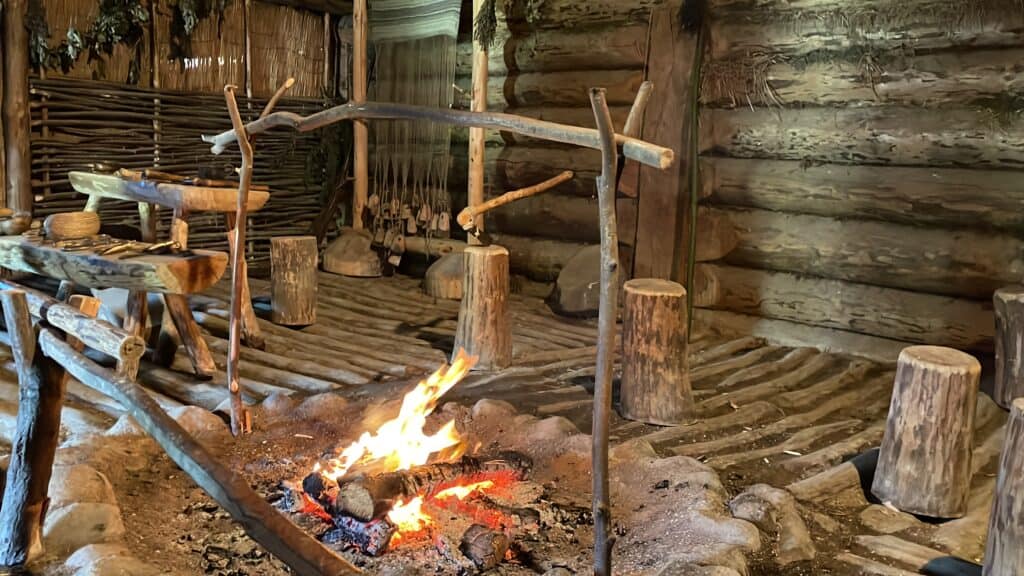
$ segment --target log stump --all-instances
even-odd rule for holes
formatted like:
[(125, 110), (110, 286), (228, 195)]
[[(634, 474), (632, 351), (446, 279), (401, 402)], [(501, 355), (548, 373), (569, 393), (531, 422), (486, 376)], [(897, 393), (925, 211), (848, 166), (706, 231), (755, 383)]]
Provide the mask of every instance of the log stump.
[(992, 396), (997, 405), (1009, 410), (1015, 398), (1024, 397), (1024, 286), (1013, 286), (998, 289), (993, 296), (995, 319), (995, 378)]
[(976, 402), (981, 368), (979, 362), (972, 356), (954, 349), (931, 346), (911, 346), (900, 353), (888, 417), (871, 492), (884, 503), (888, 503), (902, 511), (935, 518), (958, 518), (965, 515), (970, 484), (972, 448)]
[(1006, 428), (1006, 439), (1003, 447), (985, 551), (983, 576), (1011, 576), (1024, 574), (1024, 516), (1021, 512), (1024, 508), (1024, 398), (1018, 398), (1011, 403), (1010, 413)]
[(463, 297), (461, 303), (452, 357), (464, 348), (468, 354), (479, 357), (474, 370), (498, 370), (506, 367), (511, 363), (512, 351), (511, 327), (508, 308), (509, 290), (509, 253), (504, 247), (493, 246), (470, 246), (465, 249), (464, 256), (465, 275), (463, 285)]
[(693, 398), (688, 371), (686, 291), (680, 284), (668, 280), (652, 279), (633, 279), (625, 283), (622, 340), (623, 353), (620, 404), (622, 416), (628, 419), (660, 425), (677, 425), (692, 414)]
[(317, 272), (318, 245), (315, 236), (293, 236), (271, 238), (271, 317), (274, 324), (294, 326), (305, 326), (314, 324), (316, 319), (318, 281)]

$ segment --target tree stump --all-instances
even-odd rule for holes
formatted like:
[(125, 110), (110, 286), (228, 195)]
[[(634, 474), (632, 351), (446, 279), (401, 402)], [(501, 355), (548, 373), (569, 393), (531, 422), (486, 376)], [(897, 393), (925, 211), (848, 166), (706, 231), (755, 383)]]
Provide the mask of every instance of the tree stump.
[(634, 279), (625, 283), (622, 340), (623, 351), (620, 407), (624, 418), (660, 425), (674, 425), (680, 423), (692, 414), (693, 400), (688, 370), (686, 291), (680, 284), (668, 280), (652, 279)]
[(912, 346), (904, 349), (900, 354), (888, 418), (871, 492), (883, 502), (888, 503), (903, 511), (935, 518), (959, 518), (966, 513), (971, 476), (971, 463), (976, 401), (981, 368), (979, 362), (968, 354), (949, 348), (930, 346)]
[(1015, 398), (1024, 397), (1024, 286), (1014, 286), (998, 289), (993, 296), (995, 319), (995, 377), (992, 398), (1000, 406), (1009, 410)]
[(1003, 448), (985, 551), (983, 576), (1012, 576), (1024, 574), (1024, 515), (1020, 514), (1024, 507), (1024, 398), (1018, 398), (1011, 403), (1010, 413), (1006, 428), (1006, 437)]
[(314, 324), (316, 319), (317, 293), (318, 286), (317, 269), (318, 245), (315, 236), (272, 237), (271, 242), (271, 316), (273, 323), (281, 325), (304, 326)]
[(470, 246), (465, 249), (465, 278), (453, 353), (453, 358), (460, 348), (479, 358), (474, 370), (495, 370), (507, 367), (511, 363), (512, 349), (511, 327), (508, 308), (509, 290), (509, 253), (504, 247), (493, 246)]

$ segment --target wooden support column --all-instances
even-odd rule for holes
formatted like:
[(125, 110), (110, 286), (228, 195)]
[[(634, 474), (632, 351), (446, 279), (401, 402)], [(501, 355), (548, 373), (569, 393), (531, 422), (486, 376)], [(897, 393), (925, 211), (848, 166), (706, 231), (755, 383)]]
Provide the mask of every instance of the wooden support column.
[[(4, 45), (3, 73), (4, 77), (2, 127), (4, 135), (6, 166), (6, 206), (19, 215), (30, 216), (32, 211), (30, 136), (28, 31), (25, 26), (28, 0), (4, 0), (2, 41)], [(8, 234), (17, 234), (22, 231), (4, 230)]]
[[(261, 332), (256, 314), (253, 308), (248, 276), (247, 263), (244, 257), (239, 262), (239, 274), (243, 277), (241, 303), (242, 323), (241, 327), (243, 339), (247, 346), (261, 350), (265, 349), (265, 341)], [(235, 248), (235, 228), (237, 224), (235, 214), (226, 212), (225, 216), (228, 230), (227, 235), (230, 251), (233, 255)]]
[(318, 281), (317, 272), (318, 242), (315, 236), (293, 236), (271, 238), (271, 299), (272, 321), (277, 324), (283, 325), (304, 326), (314, 324), (316, 319)]
[(622, 351), (621, 410), (624, 418), (660, 425), (679, 425), (692, 413), (693, 400), (688, 371), (687, 340), (686, 291), (680, 284), (668, 280), (652, 279), (634, 279), (625, 283), (622, 337)]
[(993, 299), (995, 318), (995, 378), (992, 398), (1002, 408), (1009, 409), (1016, 398), (1024, 397), (1024, 286), (1015, 286), (998, 289), (995, 293)]
[[(474, 39), (472, 41), (472, 66), (471, 111), (484, 112), (487, 108), (488, 56), (488, 48), (476, 39), (476, 21), (488, 0), (473, 0)], [(483, 204), (485, 196), (484, 186), (485, 140), (485, 132), (483, 128), (471, 127), (469, 131), (468, 205), (471, 207)], [(480, 230), (484, 230), (484, 220), (481, 215), (475, 226)], [(468, 240), (471, 245), (480, 244), (479, 239), (471, 235)]]
[(452, 357), (455, 357), (462, 348), (469, 354), (478, 357), (475, 370), (498, 370), (506, 367), (511, 363), (512, 345), (510, 317), (508, 305), (509, 293), (509, 253), (504, 247), (493, 246), (468, 246), (464, 252), (465, 264), (464, 293), (461, 303)]
[(975, 409), (981, 368), (979, 362), (972, 356), (954, 349), (934, 346), (912, 346), (904, 349), (900, 354), (889, 413), (871, 492), (882, 501), (906, 512), (936, 518), (957, 518), (965, 515), (970, 485)]
[[(363, 214), (368, 198), (368, 130), (364, 120), (356, 120), (353, 125), (354, 147), (354, 176), (353, 219), (352, 226), (356, 231), (364, 228)], [(367, 90), (367, 0), (354, 0), (353, 9), (353, 32), (354, 36), (353, 55), (352, 101), (358, 103), (366, 100)]]
[(0, 295), (19, 380), (19, 403), (15, 436), (7, 472), (6, 485), (0, 510), (0, 566), (9, 567), (22, 566), (42, 553), (42, 528), (48, 502), (48, 489), (59, 436), (61, 411), (64, 393), (64, 372), (52, 361), (37, 350), (35, 334), (30, 318), (29, 306), (24, 291), (4, 290)]
[(1024, 516), (1021, 512), (1024, 508), (1024, 398), (1018, 398), (1011, 403), (1009, 419), (1006, 426), (1006, 432), (990, 520), (982, 576), (1015, 576), (1024, 573)]
[[(127, 332), (146, 340), (146, 329), (148, 318), (148, 308), (147, 293), (143, 291), (130, 291), (126, 304), (125, 317), (122, 326)], [(152, 243), (156, 241), (157, 222), (156, 205), (140, 201), (137, 206), (140, 218), (141, 241)], [(90, 195), (89, 199), (101, 197), (97, 195)]]
[[(7, 208), (6, 190), (6, 150), (3, 126), (0, 126), (0, 208)], [(4, 40), (0, 39), (0, 124), (6, 118), (3, 111), (5, 99), (4, 92), (4, 67), (6, 48)], [(5, 10), (2, 2), (0, 3), (0, 31), (4, 30), (4, 22)]]

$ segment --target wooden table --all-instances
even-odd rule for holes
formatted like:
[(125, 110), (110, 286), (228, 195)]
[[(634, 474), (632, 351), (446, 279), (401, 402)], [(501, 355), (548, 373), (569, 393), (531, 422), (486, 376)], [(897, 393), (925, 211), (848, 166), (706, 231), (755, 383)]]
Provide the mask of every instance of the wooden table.
[[(229, 244), (233, 245), (234, 216), (238, 192), (236, 188), (202, 186), (137, 179), (123, 178), (117, 175), (82, 172), (69, 172), (70, 183), (75, 190), (90, 196), (86, 209), (96, 211), (104, 198), (138, 202), (143, 241), (156, 242), (156, 218), (154, 206), (170, 208), (173, 212), (170, 230), (170, 239), (176, 241), (183, 249), (188, 247), (188, 214), (199, 211), (213, 211), (225, 214)], [(163, 296), (168, 314), (190, 357), (194, 370), (198, 375), (212, 376), (216, 369), (212, 356), (192, 316), (186, 294), (164, 293)], [(141, 335), (146, 323), (146, 290), (134, 290), (129, 298), (124, 328)], [(246, 279), (243, 296), (243, 337), (250, 347), (263, 348), (263, 341), (252, 306)], [(248, 210), (256, 211), (263, 207), (269, 199), (269, 191), (251, 190), (248, 197)], [(247, 270), (243, 269), (235, 272), (247, 277)], [(170, 332), (172, 326), (165, 322), (164, 329)]]

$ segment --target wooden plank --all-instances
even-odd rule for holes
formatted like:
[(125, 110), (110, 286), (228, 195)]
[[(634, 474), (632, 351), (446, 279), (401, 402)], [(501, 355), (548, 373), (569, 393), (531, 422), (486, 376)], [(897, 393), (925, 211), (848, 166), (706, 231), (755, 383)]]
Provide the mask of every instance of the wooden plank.
[(164, 255), (150, 254), (121, 259), (115, 255), (107, 257), (88, 252), (65, 252), (56, 248), (37, 245), (23, 241), (22, 237), (9, 237), (0, 237), (0, 266), (12, 269), (69, 281), (77, 285), (90, 288), (119, 287), (131, 290), (177, 294), (186, 294), (200, 292), (212, 285), (223, 275), (227, 265), (227, 256), (220, 252), (197, 250), (187, 255)]
[(677, 161), (668, 170), (654, 171), (641, 166), (638, 187), (638, 209), (637, 236), (632, 277), (648, 277), (680, 280), (685, 247), (677, 243), (688, 212), (683, 207), (686, 194), (685, 176), (687, 172), (687, 130), (689, 79), (696, 41), (695, 34), (682, 32), (679, 25), (679, 3), (668, 3), (652, 11), (649, 45), (658, 47), (649, 54), (647, 79), (653, 82), (654, 87), (644, 120), (642, 135), (643, 140), (660, 143), (677, 151)]
[(701, 150), (722, 156), (850, 164), (905, 165), (1014, 169), (1024, 167), (1024, 126), (1020, 123), (1000, 126), (990, 113), (978, 108), (953, 108), (933, 109), (887, 106), (863, 108), (808, 108), (704, 110), (701, 123)]
[(776, 270), (936, 294), (987, 300), (998, 287), (1018, 282), (1024, 271), (1024, 242), (1011, 236), (980, 233), (972, 231), (922, 228), (870, 221), (844, 220), (757, 210), (711, 210), (732, 222), (739, 237), (736, 247), (725, 259), (727, 263), (744, 267)]
[[(234, 212), (238, 193), (236, 188), (217, 188), (155, 182), (146, 180), (140, 181), (129, 181), (115, 175), (111, 175), (72, 171), (69, 176), (72, 187), (80, 193), (107, 198), (139, 202), (146, 202), (179, 210), (185, 213), (201, 211)], [(269, 191), (250, 190), (248, 198), (248, 209), (255, 211), (263, 207), (270, 198)]]
[(697, 307), (718, 309), (901, 340), (975, 350), (991, 350), (994, 318), (990, 302), (948, 297), (850, 282), (778, 272), (699, 263), (696, 273), (694, 301)]
[(710, 203), (788, 212), (798, 212), (838, 218), (872, 219), (919, 226), (964, 227), (1024, 232), (1024, 189), (1020, 185), (1020, 173), (1002, 170), (983, 171), (951, 168), (842, 165), (833, 164), (815, 165), (795, 161), (704, 157), (701, 166), (705, 195)]

